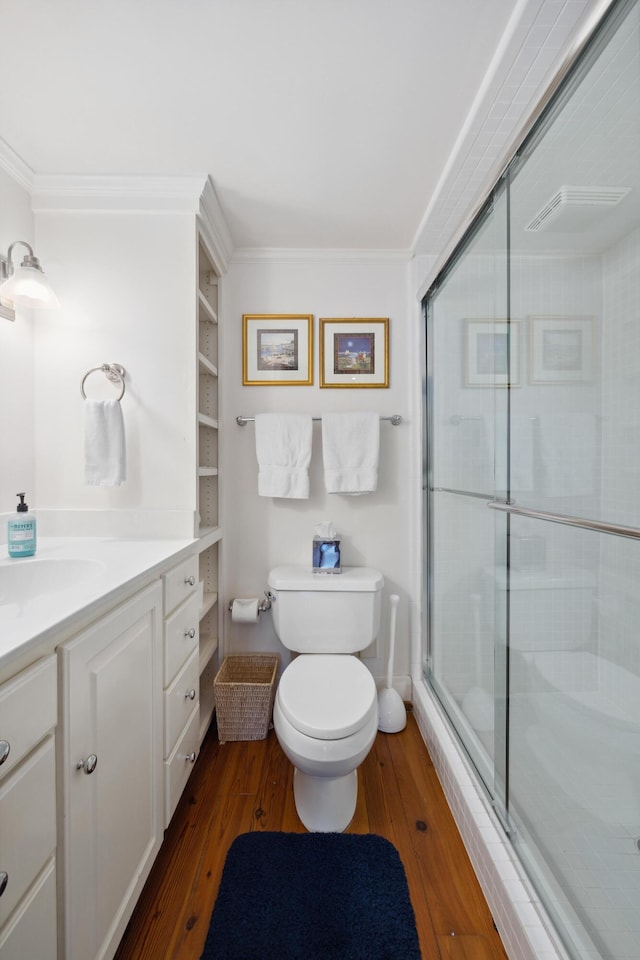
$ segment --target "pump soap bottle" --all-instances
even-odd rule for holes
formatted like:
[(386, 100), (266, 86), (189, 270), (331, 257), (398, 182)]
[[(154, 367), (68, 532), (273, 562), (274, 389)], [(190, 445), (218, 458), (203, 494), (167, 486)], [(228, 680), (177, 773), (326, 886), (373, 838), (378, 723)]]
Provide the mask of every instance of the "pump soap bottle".
[(19, 493), (15, 495), (21, 500), (17, 507), (17, 513), (8, 522), (8, 555), (15, 558), (33, 556), (36, 551), (36, 518), (28, 514), (28, 505), (24, 501), (25, 493)]

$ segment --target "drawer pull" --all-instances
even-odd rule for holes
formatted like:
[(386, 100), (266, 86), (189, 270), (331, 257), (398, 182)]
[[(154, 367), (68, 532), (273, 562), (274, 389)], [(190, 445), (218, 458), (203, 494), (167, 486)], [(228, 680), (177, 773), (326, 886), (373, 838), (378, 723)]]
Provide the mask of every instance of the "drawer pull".
[(195, 763), (196, 758), (196, 754), (197, 753), (193, 752), (185, 756), (186, 761), (191, 763)]
[(190, 689), (185, 695), (185, 699), (189, 699), (193, 701), (196, 697), (196, 693), (195, 689)]
[(8, 882), (8, 873), (4, 871), (0, 871), (0, 898), (5, 890), (7, 886)]
[(195, 628), (192, 628), (186, 631), (185, 630), (184, 636), (189, 638), (191, 639), (195, 638), (196, 634), (196, 632)]
[(91, 754), (84, 760), (79, 760), (76, 765), (76, 770), (84, 770), (85, 774), (89, 775), (89, 774), (93, 773), (96, 768), (98, 760), (96, 754)]
[(9, 755), (10, 751), (10, 743), (5, 740), (0, 740), (0, 767), (6, 761)]
[(184, 583), (190, 586), (195, 586), (196, 580), (194, 576), (192, 575), (191, 577), (185, 578)]

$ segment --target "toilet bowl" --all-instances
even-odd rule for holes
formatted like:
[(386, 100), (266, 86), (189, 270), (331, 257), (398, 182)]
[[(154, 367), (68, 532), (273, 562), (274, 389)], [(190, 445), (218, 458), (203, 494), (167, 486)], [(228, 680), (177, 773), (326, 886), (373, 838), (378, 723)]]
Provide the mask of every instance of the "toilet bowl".
[(357, 804), (357, 768), (367, 755), (375, 739), (378, 726), (377, 689), (372, 674), (354, 654), (370, 645), (379, 628), (382, 574), (368, 568), (343, 568), (343, 574), (329, 578), (303, 568), (281, 567), (272, 571), (269, 577), (276, 633), (287, 648), (298, 653), (283, 673), (276, 692), (273, 715), (275, 733), (286, 756), (294, 766), (294, 797), (297, 813), (304, 826), (310, 831), (343, 832), (352, 820)]
[(308, 830), (342, 832), (349, 824), (354, 814), (357, 800), (357, 768), (367, 755), (375, 739), (378, 722), (376, 686), (370, 673), (356, 657), (348, 655), (301, 655), (292, 662), (283, 675), (274, 703), (274, 727), (283, 751), (295, 768), (294, 781), (294, 796), (298, 815)]

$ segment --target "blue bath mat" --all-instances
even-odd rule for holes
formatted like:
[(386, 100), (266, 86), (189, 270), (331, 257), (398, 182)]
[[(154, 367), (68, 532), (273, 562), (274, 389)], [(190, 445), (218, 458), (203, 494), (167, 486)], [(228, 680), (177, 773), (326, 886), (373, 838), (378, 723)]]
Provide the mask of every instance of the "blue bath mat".
[(201, 960), (420, 960), (420, 949), (404, 869), (397, 850), (390, 842), (376, 835), (324, 833), (299, 834), (276, 832), (255, 832), (240, 835), (233, 843), (226, 858), (222, 878)]

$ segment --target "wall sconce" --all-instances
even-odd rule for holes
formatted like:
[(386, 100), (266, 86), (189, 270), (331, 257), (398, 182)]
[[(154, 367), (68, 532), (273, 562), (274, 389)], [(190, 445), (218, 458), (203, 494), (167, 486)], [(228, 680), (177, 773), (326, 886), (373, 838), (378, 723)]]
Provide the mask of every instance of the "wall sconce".
[[(26, 241), (14, 241), (9, 247), (7, 257), (0, 255), (0, 315), (10, 320), (15, 320), (15, 305), (33, 308), (54, 308), (59, 306), (58, 299), (53, 291), (31, 246)], [(14, 267), (12, 260), (12, 250), (18, 244), (25, 246), (28, 251), (19, 267)]]

